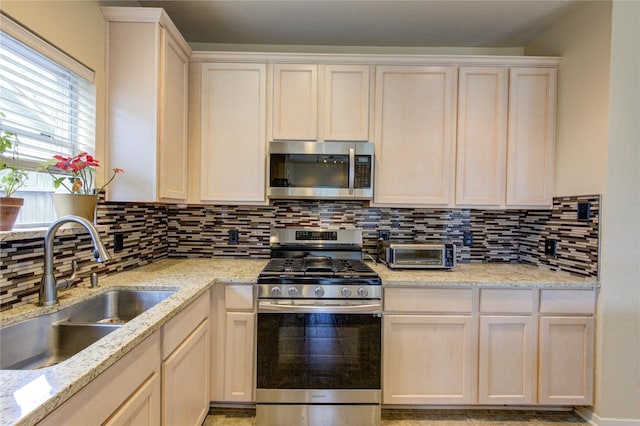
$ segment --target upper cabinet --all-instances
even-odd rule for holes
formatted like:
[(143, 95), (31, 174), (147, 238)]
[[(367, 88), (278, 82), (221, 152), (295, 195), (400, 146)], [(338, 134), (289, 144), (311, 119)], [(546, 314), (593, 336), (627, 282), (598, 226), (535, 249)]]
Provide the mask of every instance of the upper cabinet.
[(198, 202), (204, 202), (236, 204), (247, 204), (264, 203), (266, 188), (265, 175), (266, 153), (266, 64), (257, 64), (206, 63), (201, 65), (200, 138), (200, 154), (195, 167), (200, 170), (200, 192)]
[(321, 118), (322, 139), (334, 141), (369, 141), (370, 85), (370, 67), (365, 65), (325, 65), (324, 70), (324, 85), (323, 114)]
[(107, 93), (108, 100), (107, 119), (107, 160), (110, 168), (117, 167), (124, 169), (126, 173), (120, 176), (109, 187), (106, 198), (110, 201), (132, 201), (145, 202), (168, 201), (183, 201), (187, 200), (188, 62), (191, 52), (190, 48), (162, 9), (151, 8), (102, 7), (102, 12), (108, 24)]
[(376, 175), (374, 189), (374, 201), (375, 205), (448, 206), (451, 202), (455, 152), (456, 66), (379, 66), (376, 71), (375, 114)]
[(317, 140), (318, 86), (317, 82), (318, 66), (314, 64), (299, 65), (295, 64), (274, 64), (273, 69), (273, 111), (272, 134), (274, 140)]
[(554, 165), (556, 67), (524, 68), (502, 66), (504, 67), (461, 67), (458, 80), (459, 94), (457, 123), (456, 190), (456, 206), (463, 207), (510, 208), (525, 208), (548, 207), (552, 206)]
[(306, 64), (274, 64), (272, 76), (273, 97), (272, 104), (272, 140), (316, 140), (339, 141), (367, 141), (369, 136), (370, 90), (370, 67), (366, 65), (328, 65)]
[(554, 186), (555, 121), (556, 113), (556, 68), (511, 68), (509, 90), (507, 177), (507, 205), (511, 207), (534, 207), (539, 206), (548, 207), (552, 205)]
[(456, 178), (456, 205), (480, 206), (493, 206), (498, 207), (504, 205), (506, 185), (507, 126), (508, 88), (508, 67), (461, 67), (459, 71), (458, 84), (458, 96)]

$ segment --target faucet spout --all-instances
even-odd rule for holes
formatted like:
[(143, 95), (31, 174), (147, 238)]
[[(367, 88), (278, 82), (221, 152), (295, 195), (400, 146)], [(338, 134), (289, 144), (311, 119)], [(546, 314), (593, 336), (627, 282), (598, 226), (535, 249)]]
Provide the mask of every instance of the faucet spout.
[(44, 236), (44, 274), (40, 282), (38, 306), (50, 306), (58, 303), (56, 281), (53, 271), (53, 243), (56, 232), (64, 223), (73, 222), (80, 224), (89, 232), (95, 249), (94, 256), (97, 262), (103, 263), (111, 259), (94, 225), (84, 218), (77, 216), (69, 215), (56, 219), (47, 229)]

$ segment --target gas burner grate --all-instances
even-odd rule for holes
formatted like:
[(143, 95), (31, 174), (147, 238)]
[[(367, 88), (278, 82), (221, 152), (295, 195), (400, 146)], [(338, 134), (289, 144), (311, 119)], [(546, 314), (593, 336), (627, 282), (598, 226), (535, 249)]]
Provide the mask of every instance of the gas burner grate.
[(377, 273), (362, 261), (354, 259), (340, 259), (317, 257), (308, 257), (306, 258), (276, 258), (269, 261), (260, 274), (261, 277), (274, 276), (307, 277), (314, 276), (325, 277), (348, 278), (361, 278), (378, 277)]

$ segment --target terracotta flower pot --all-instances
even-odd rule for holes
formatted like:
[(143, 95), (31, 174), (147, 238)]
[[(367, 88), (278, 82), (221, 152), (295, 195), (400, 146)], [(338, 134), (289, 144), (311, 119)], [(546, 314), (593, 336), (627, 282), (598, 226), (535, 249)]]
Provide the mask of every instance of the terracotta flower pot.
[(0, 197), (0, 231), (8, 231), (12, 230), (20, 210), (20, 209), (24, 203), (24, 198), (4, 197)]
[(82, 217), (94, 224), (96, 207), (98, 196), (96, 195), (70, 194), (62, 194), (53, 194), (53, 199), (57, 217), (59, 218), (63, 216), (74, 215)]

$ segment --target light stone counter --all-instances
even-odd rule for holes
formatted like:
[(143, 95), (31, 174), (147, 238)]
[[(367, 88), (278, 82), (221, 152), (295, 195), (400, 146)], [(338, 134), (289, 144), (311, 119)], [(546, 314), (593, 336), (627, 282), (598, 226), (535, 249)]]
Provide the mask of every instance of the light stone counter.
[(453, 270), (392, 270), (381, 264), (368, 263), (381, 277), (383, 286), (390, 287), (465, 287), (472, 286), (510, 288), (583, 288), (587, 289), (597, 287), (599, 282), (594, 278), (584, 278), (566, 273), (546, 270), (532, 265), (488, 263), (480, 264), (458, 264)]
[[(101, 279), (99, 289), (76, 288), (59, 292), (60, 304), (54, 307), (40, 308), (31, 303), (0, 314), (0, 326), (5, 326), (28, 318), (58, 310), (102, 292), (118, 287), (142, 289), (176, 289), (176, 293), (127, 323), (120, 329), (110, 334), (68, 360), (51, 367), (29, 371), (0, 370), (0, 426), (15, 425), (33, 425), (51, 412), (168, 321), (209, 288), (216, 283), (253, 283), (268, 260), (212, 259), (166, 259), (128, 272), (120, 273)], [(553, 272), (527, 265), (497, 264), (460, 264), (452, 271), (430, 270), (390, 270), (385, 265), (369, 263), (382, 279), (384, 286), (392, 287), (417, 286), (453, 286), (591, 288), (599, 285), (595, 279), (583, 279), (563, 273)]]
[(42, 308), (29, 304), (0, 314), (0, 325), (5, 326), (32, 317), (58, 310), (102, 292), (115, 288), (155, 289), (160, 290), (177, 290), (175, 294), (164, 300), (76, 355), (54, 366), (36, 370), (0, 370), (0, 425), (33, 425), (51, 412), (177, 314), (216, 282), (253, 283), (268, 260), (167, 259), (130, 271), (102, 278), (98, 289), (76, 288), (59, 292), (60, 304), (53, 307)]

